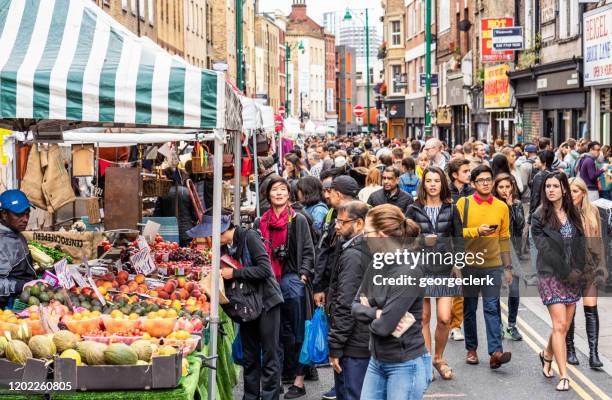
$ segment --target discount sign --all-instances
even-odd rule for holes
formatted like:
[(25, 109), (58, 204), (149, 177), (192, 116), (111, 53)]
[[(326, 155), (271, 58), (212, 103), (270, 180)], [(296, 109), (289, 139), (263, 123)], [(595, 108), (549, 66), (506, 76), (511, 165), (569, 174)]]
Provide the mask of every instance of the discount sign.
[(513, 51), (495, 51), (493, 47), (493, 29), (513, 27), (513, 18), (490, 18), (490, 19), (481, 19), (481, 58), (483, 63), (490, 62), (511, 61), (513, 56)]

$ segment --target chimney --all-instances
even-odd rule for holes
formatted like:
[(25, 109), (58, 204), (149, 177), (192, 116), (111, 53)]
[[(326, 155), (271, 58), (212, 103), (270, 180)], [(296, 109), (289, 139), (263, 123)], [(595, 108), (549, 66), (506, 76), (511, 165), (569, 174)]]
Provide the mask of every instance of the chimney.
[(301, 20), (306, 19), (307, 17), (307, 9), (306, 0), (293, 0), (292, 8), (292, 12), (291, 13), (294, 19)]

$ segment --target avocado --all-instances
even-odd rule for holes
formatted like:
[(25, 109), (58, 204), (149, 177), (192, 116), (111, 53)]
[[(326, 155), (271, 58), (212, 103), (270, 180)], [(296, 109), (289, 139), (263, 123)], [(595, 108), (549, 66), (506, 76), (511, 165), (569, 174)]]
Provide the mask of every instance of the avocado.
[(48, 302), (50, 301), (50, 297), (48, 293), (47, 292), (43, 292), (39, 294), (38, 299), (42, 302)]
[(91, 310), (92, 306), (92, 304), (87, 301), (83, 301), (82, 303), (81, 301), (81, 307), (88, 309), (86, 310)]
[(92, 311), (97, 311), (102, 312), (102, 307), (100, 306), (93, 306), (91, 310)]
[(33, 305), (39, 305), (40, 303), (39, 299), (33, 296), (31, 296), (28, 301), (28, 305), (32, 306)]
[(29, 295), (32, 296), (36, 297), (40, 294), (40, 290), (38, 286), (37, 285), (30, 287)]

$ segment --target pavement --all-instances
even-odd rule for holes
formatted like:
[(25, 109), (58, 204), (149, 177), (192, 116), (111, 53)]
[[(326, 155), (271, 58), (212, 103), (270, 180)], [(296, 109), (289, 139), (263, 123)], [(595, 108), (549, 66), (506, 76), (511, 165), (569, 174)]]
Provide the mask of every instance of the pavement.
[[(582, 302), (578, 304), (576, 316), (576, 343), (580, 365), (568, 367), (571, 381), (571, 391), (563, 393), (555, 391), (558, 373), (554, 364), (556, 377), (550, 380), (543, 377), (538, 354), (545, 344), (551, 329), (550, 319), (547, 311), (538, 297), (522, 298), (519, 310), (518, 327), (524, 337), (523, 341), (517, 342), (504, 338), (504, 350), (512, 352), (512, 361), (497, 370), (491, 370), (488, 365), (489, 357), (486, 350), (486, 338), (481, 303), (478, 310), (478, 325), (480, 345), (478, 351), (480, 364), (475, 366), (465, 364), (464, 342), (449, 341), (445, 351), (445, 359), (454, 370), (455, 376), (453, 380), (443, 381), (436, 373), (436, 379), (427, 390), (425, 399), (434, 399), (541, 400), (571, 399), (596, 400), (612, 400), (612, 298), (599, 298), (600, 328), (600, 356), (605, 365), (604, 371), (593, 371), (588, 366), (588, 347), (584, 330), (584, 314), (582, 310)], [(306, 383), (307, 395), (302, 400), (318, 400), (333, 384), (333, 371), (328, 367), (318, 368), (320, 381)], [(242, 390), (240, 385), (235, 391), (234, 399), (242, 399)], [(507, 308), (502, 299), (502, 312), (504, 321), (507, 315)]]

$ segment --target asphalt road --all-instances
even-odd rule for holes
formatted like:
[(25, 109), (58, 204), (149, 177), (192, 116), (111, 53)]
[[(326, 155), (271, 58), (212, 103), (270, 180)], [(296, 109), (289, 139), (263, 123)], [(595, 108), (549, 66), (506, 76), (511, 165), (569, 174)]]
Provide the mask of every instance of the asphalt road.
[[(565, 393), (554, 391), (558, 380), (557, 376), (550, 381), (542, 376), (538, 354), (548, 337), (550, 329), (546, 316), (536, 310), (536, 314), (522, 305), (519, 311), (519, 328), (524, 337), (524, 341), (516, 342), (504, 339), (504, 350), (512, 352), (512, 361), (497, 370), (491, 370), (488, 365), (489, 357), (486, 350), (486, 337), (481, 305), (479, 305), (478, 316), (479, 341), (480, 345), (478, 352), (480, 364), (476, 366), (467, 365), (464, 360), (465, 356), (464, 342), (449, 341), (445, 353), (446, 360), (455, 371), (455, 378), (450, 381), (443, 381), (438, 375), (427, 391), (425, 398), (440, 399), (534, 400), (579, 399), (612, 400), (612, 377), (605, 372), (599, 372), (588, 369), (588, 355), (579, 353), (580, 367), (570, 366), (571, 390)], [(306, 383), (307, 395), (303, 400), (320, 400), (322, 394), (333, 385), (332, 369), (328, 368), (319, 368), (320, 381)], [(242, 399), (241, 388), (237, 386), (234, 399)], [(505, 320), (505, 303), (502, 307)]]

